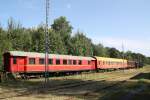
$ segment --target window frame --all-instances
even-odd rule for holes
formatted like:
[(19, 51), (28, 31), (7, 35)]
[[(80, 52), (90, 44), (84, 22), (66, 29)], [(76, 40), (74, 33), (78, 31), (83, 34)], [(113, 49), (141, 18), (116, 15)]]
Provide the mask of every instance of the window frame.
[(70, 65), (72, 65), (72, 60), (70, 58), (68, 61), (69, 66)]
[[(56, 59), (56, 65), (60, 65), (60, 59)], [(59, 64), (58, 62), (59, 60)]]
[[(36, 58), (29, 58), (29, 64), (32, 65), (36, 64), (35, 59)], [(32, 59), (34, 63), (31, 63), (31, 61)]]
[(91, 63), (90, 59), (89, 61), (88, 59), (88, 65), (92, 64)]
[(77, 60), (73, 60), (73, 65), (77, 65)]
[[(39, 58), (39, 63), (40, 65), (44, 65), (45, 63), (45, 59), (43, 58)], [(42, 60), (42, 64), (41, 62)]]
[(67, 65), (67, 59), (63, 59), (63, 65)]
[[(13, 59), (13, 63), (14, 65), (17, 64), (17, 57), (14, 56)], [(14, 62), (15, 62), (15, 63), (14, 64)]]
[[(51, 58), (48, 59), (48, 64), (51, 65), (53, 65), (53, 59)], [(50, 62), (51, 60), (51, 64)]]
[(78, 64), (81, 65), (82, 65), (82, 60), (78, 60)]
[(103, 65), (105, 65), (105, 61), (103, 61)]
[(97, 61), (99, 62), (99, 65), (101, 65), (101, 61)]

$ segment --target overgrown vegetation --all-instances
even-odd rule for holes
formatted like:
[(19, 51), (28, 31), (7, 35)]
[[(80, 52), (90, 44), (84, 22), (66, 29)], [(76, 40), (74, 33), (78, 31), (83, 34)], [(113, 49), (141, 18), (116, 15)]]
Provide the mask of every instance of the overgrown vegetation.
[[(73, 27), (70, 24), (65, 17), (60, 17), (56, 19), (55, 19), (53, 24), (51, 25), (51, 29), (49, 29), (49, 53), (66, 54), (73, 55), (92, 56), (94, 55), (99, 56), (109, 57), (118, 58), (122, 58), (122, 52), (121, 52), (115, 48), (105, 47), (101, 44), (102, 43), (96, 44), (92, 43), (91, 39), (87, 37), (86, 37), (85, 33), (78, 31), (73, 35), (72, 36), (72, 31)], [(4, 29), (1, 25), (0, 28), (0, 66), (2, 66), (2, 54), (7, 51), (12, 50), (28, 51), (33, 52), (31, 51), (38, 52), (44, 52), (45, 50), (44, 43), (45, 45), (44, 38), (45, 28), (44, 24), (40, 24), (38, 27), (34, 28), (27, 28), (23, 27), (20, 23), (18, 23), (12, 18), (11, 17), (8, 21), (7, 29)], [(150, 57), (147, 57), (139, 53), (134, 53), (130, 51), (129, 51), (125, 53), (125, 57), (126, 59), (142, 61), (146, 64), (150, 64)]]

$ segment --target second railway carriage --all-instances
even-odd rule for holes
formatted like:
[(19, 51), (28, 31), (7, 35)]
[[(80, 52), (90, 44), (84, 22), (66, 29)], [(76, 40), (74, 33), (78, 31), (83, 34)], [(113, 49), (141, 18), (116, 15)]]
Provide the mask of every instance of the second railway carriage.
[(123, 59), (112, 58), (102, 57), (97, 57), (96, 55), (95, 59), (96, 57), (96, 61), (97, 69), (116, 69), (127, 68), (128, 67), (127, 64), (127, 60)]
[[(40, 72), (44, 72), (45, 70), (45, 54), (43, 53), (30, 52), (14, 51), (10, 51), (5, 53), (4, 54), (4, 65), (5, 71), (9, 72), (13, 72), (13, 73), (17, 72), (21, 73), (25, 73), (36, 72), (34, 73)], [(91, 57), (74, 56), (68, 55), (67, 55), (49, 54), (48, 61), (48, 71), (51, 72), (57, 72), (74, 71), (91, 70), (95, 70), (95, 59)]]

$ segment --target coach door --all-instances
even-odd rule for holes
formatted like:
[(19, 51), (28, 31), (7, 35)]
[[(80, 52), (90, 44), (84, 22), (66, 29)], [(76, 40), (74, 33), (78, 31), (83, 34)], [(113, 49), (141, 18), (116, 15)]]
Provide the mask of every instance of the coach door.
[(95, 60), (92, 60), (91, 63), (93, 69), (97, 69), (97, 63), (96, 65)]
[(25, 69), (25, 57), (18, 57), (17, 61), (18, 71), (19, 72), (23, 72)]

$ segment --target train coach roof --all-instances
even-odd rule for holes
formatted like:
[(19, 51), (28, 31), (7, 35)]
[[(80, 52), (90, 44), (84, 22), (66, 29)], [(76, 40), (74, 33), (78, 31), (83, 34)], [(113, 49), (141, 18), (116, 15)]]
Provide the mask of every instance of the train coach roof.
[(128, 61), (124, 59), (110, 58), (104, 57), (99, 57), (95, 56), (96, 59), (99, 60), (108, 61), (121, 62), (126, 61), (124, 62)]
[[(44, 58), (45, 56), (45, 54), (44, 53), (30, 52), (16, 51), (10, 51), (7, 53), (11, 53), (9, 54), (13, 56), (17, 56), (30, 57), (39, 57)], [(67, 55), (51, 54), (49, 54), (49, 58), (54, 58), (58, 59), (56, 58), (61, 59), (59, 58), (66, 59), (71, 59), (84, 60), (96, 60), (94, 58), (90, 57), (77, 56)]]

